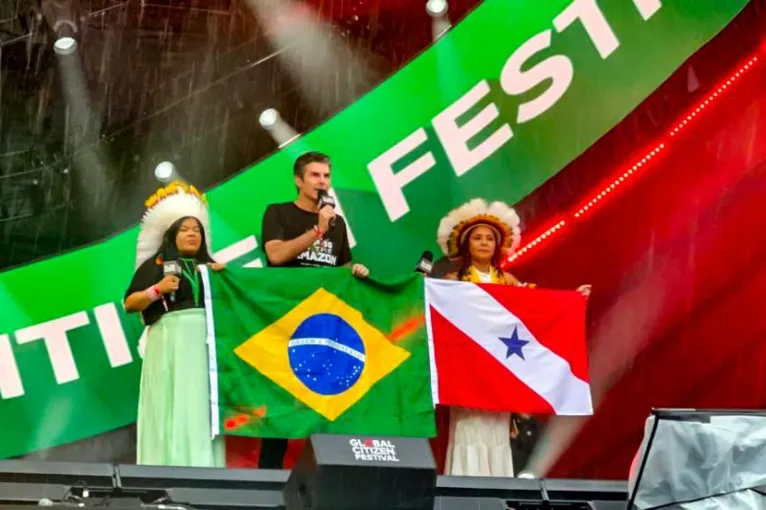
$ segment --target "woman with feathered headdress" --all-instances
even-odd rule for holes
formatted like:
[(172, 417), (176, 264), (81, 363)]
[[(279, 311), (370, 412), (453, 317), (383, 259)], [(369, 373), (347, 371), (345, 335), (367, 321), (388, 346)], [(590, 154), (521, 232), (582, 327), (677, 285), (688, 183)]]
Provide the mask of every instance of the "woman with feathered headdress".
[[(446, 278), (477, 283), (524, 285), (500, 267), (502, 260), (520, 245), (520, 220), (514, 209), (501, 202), (488, 203), (481, 199), (474, 199), (449, 213), (441, 222), (438, 229), (437, 240), (445, 255), (457, 263), (457, 270), (446, 275)], [(510, 477), (515, 476), (510, 442), (511, 428), (511, 414), (453, 407), (450, 410), (449, 440), (444, 474), (457, 475)], [(590, 286), (583, 286), (577, 289), (587, 297), (590, 292)]]
[[(141, 313), (144, 324), (148, 326), (139, 395), (137, 463), (144, 464), (204, 467), (223, 467), (225, 462), (222, 438), (211, 440), (210, 393), (208, 382), (207, 332), (202, 284), (198, 265), (205, 264), (217, 271), (224, 267), (214, 262), (210, 255), (209, 218), (205, 198), (192, 186), (174, 182), (156, 193), (146, 203), (148, 209), (142, 220), (138, 242), (136, 271), (124, 298), (124, 309), (130, 313)], [(164, 262), (173, 262), (181, 273), (165, 275)]]

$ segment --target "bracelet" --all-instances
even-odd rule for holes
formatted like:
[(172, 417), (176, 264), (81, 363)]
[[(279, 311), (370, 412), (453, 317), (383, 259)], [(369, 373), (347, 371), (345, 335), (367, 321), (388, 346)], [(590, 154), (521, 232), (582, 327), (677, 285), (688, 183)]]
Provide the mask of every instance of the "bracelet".
[(158, 286), (157, 285), (153, 285), (145, 290), (145, 293), (151, 302), (157, 301), (161, 296), (161, 292)]
[(322, 240), (323, 236), (321, 230), (318, 225), (315, 225), (313, 229), (314, 233), (318, 240)]

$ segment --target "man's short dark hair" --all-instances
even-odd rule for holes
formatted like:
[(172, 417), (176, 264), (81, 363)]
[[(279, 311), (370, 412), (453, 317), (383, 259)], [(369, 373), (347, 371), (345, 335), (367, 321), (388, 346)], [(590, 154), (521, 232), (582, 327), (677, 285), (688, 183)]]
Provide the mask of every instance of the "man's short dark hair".
[(312, 163), (322, 163), (331, 166), (330, 158), (325, 154), (312, 151), (303, 154), (297, 158), (294, 164), (294, 176), (302, 179), (305, 174), (305, 170), (308, 165)]

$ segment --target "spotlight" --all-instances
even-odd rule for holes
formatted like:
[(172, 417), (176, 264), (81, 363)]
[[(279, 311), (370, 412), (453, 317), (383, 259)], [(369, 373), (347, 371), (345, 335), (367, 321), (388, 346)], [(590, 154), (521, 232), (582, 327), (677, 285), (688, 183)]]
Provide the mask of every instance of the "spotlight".
[(259, 118), (259, 122), (264, 129), (272, 129), (277, 123), (279, 119), (279, 114), (276, 109), (270, 108), (262, 112)]
[(54, 51), (60, 55), (67, 55), (73, 53), (75, 50), (77, 45), (76, 41), (73, 37), (65, 36), (57, 39), (54, 44)]
[(428, 0), (426, 5), (426, 9), (429, 15), (433, 17), (441, 17), (447, 13), (448, 5), (447, 0)]
[(170, 180), (174, 176), (175, 172), (175, 168), (174, 164), (168, 161), (163, 161), (158, 164), (155, 168), (154, 172), (157, 179), (162, 182), (166, 182)]
[(536, 478), (535, 475), (531, 473), (526, 471), (523, 471), (517, 475), (517, 478), (524, 479), (534, 479)]
[(263, 111), (259, 118), (259, 122), (262, 127), (276, 143), (280, 149), (298, 138), (299, 134), (284, 120), (276, 109), (270, 108)]
[(69, 55), (76, 51), (77, 46), (77, 42), (75, 38), (77, 33), (77, 27), (74, 22), (67, 20), (59, 20), (54, 23), (53, 28), (56, 35), (56, 39), (54, 43), (54, 51), (60, 55)]

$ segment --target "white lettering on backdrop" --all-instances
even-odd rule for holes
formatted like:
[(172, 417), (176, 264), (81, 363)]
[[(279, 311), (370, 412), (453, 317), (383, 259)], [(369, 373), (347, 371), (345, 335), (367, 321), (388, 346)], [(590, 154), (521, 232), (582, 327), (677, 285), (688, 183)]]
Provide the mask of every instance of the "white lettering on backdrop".
[[(547, 82), (549, 86), (537, 97), (518, 106), (517, 123), (522, 124), (540, 116), (554, 107), (564, 96), (574, 77), (574, 65), (567, 55), (553, 55), (523, 71), (525, 64), (551, 46), (553, 31), (549, 29), (531, 37), (511, 54), (500, 72), (501, 87), (506, 94), (513, 96), (521, 95)], [(514, 137), (512, 127), (504, 123), (480, 142), (474, 141), (475, 148), (469, 149), (466, 143), (500, 115), (495, 103), (489, 103), (474, 117), (461, 125), (457, 124), (457, 117), (475, 106), (489, 94), (489, 84), (483, 80), (433, 118), (434, 129), (456, 175), (461, 177), (490, 157)], [(416, 160), (398, 171), (393, 170), (396, 164), (429, 140), (426, 131), (420, 128), (371, 161), (368, 169), (390, 220), (394, 222), (408, 213), (410, 208), (404, 193), (404, 188), (437, 164), (433, 152), (427, 151)], [(606, 59), (619, 48), (620, 42), (596, 0), (573, 0), (553, 21), (553, 28), (560, 33), (570, 28), (578, 20), (601, 58)], [(648, 20), (662, 8), (661, 0), (631, 0), (644, 21)]]

